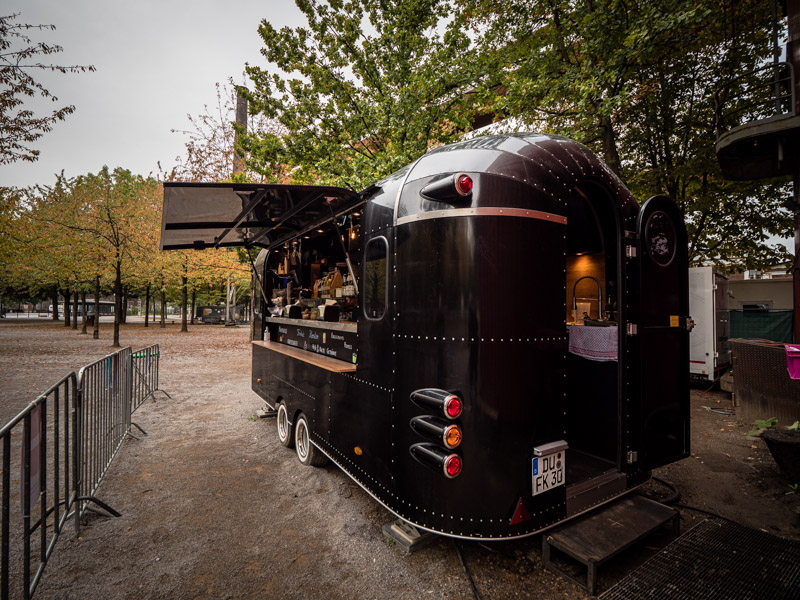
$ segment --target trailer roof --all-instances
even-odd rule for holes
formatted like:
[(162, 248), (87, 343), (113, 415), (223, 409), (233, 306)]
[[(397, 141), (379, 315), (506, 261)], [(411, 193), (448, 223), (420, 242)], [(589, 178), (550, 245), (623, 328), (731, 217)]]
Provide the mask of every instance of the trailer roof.
[(362, 194), (342, 188), (327, 186), (282, 185), (274, 184), (165, 182), (161, 238), (161, 249), (200, 249), (217, 247), (254, 246), (269, 248), (277, 246), (327, 222), (333, 218), (354, 209), (364, 202)]

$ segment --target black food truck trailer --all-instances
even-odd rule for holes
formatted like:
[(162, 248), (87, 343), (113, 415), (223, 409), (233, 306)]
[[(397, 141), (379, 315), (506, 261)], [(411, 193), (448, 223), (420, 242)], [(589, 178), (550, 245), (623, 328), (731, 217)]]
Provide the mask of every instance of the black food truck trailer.
[(458, 538), (507, 539), (531, 535), (614, 499), (648, 480), (652, 469), (688, 456), (689, 446), (687, 233), (680, 213), (669, 198), (655, 196), (640, 206), (611, 170), (583, 145), (561, 137), (527, 133), (480, 137), (436, 149), (360, 193), (335, 187), (221, 183), (215, 184), (165, 183), (161, 248), (166, 249), (242, 246), (264, 248), (253, 266), (258, 297), (254, 308), (252, 388), (277, 414), (278, 437), (285, 446), (295, 445), (300, 462), (316, 466), (331, 460), (394, 515), (420, 529)]

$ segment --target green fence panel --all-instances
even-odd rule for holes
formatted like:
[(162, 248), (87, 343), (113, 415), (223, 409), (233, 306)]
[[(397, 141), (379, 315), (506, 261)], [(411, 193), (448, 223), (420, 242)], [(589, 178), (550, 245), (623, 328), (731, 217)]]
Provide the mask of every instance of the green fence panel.
[(781, 343), (792, 343), (793, 311), (752, 311), (730, 310), (730, 338), (751, 338), (764, 339)]

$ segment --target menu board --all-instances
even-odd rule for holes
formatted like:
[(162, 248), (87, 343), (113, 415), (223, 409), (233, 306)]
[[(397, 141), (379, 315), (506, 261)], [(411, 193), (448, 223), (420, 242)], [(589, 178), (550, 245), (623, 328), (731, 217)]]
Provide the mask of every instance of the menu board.
[(268, 323), (270, 341), (276, 342), (350, 363), (355, 364), (357, 359), (356, 350), (356, 332), (335, 330), (309, 325), (302, 324)]

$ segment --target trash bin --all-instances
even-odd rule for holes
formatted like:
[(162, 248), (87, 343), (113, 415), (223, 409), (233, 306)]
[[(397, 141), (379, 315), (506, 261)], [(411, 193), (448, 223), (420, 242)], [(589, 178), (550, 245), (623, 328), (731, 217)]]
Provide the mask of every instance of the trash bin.
[(794, 380), (800, 379), (800, 345), (790, 344), (785, 344), (785, 349), (787, 365), (787, 369), (789, 373), (790, 378)]
[(86, 321), (87, 327), (93, 327), (95, 322), (95, 315), (93, 314), (86, 317)]

